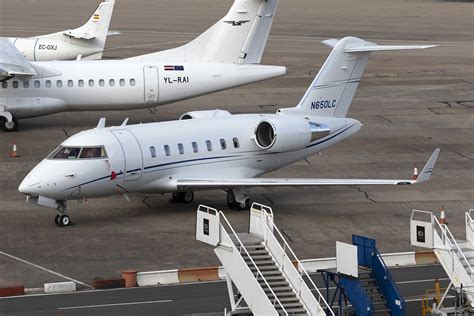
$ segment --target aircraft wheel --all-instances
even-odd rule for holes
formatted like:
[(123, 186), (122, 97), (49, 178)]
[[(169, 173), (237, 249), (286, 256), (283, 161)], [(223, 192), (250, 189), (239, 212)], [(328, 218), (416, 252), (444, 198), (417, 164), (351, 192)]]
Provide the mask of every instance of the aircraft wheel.
[(7, 118), (2, 117), (1, 119), (0, 117), (1, 122), (1, 126), (4, 131), (9, 132), (13, 132), (18, 130), (18, 122), (14, 116), (12, 122), (9, 122), (5, 119)]
[(192, 203), (194, 199), (194, 195), (193, 191), (187, 191), (182, 194), (183, 203), (184, 202), (186, 204)]
[(59, 219), (60, 226), (62, 227), (69, 226), (71, 223), (70, 219), (68, 215), (61, 215)]
[(232, 190), (229, 190), (227, 194), (227, 204), (230, 209), (234, 209), (237, 205), (237, 203), (235, 199), (235, 196)]
[(60, 227), (61, 226), (60, 221), (60, 219), (61, 215), (57, 214), (55, 217), (54, 221), (55, 221), (56, 226)]
[(238, 203), (239, 210), (249, 210), (251, 206), (251, 203), (250, 198), (246, 198), (245, 201), (241, 202)]

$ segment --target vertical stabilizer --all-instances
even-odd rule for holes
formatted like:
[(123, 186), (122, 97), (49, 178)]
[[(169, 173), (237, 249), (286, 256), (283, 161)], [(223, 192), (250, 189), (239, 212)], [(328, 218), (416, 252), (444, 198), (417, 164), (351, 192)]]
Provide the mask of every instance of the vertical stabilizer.
[(102, 56), (102, 52), (105, 46), (111, 19), (115, 2), (115, 0), (105, 0), (100, 4), (85, 24), (77, 28), (46, 35), (36, 37), (38, 38), (60, 40), (64, 40), (64, 37), (69, 38), (74, 43), (79, 45), (97, 48), (100, 52), (94, 55), (94, 59), (100, 59)]
[(307, 115), (330, 117), (345, 117), (348, 111), (357, 88), (367, 64), (370, 52), (379, 51), (414, 49), (420, 49), (434, 47), (431, 45), (379, 45), (353, 37), (347, 37), (338, 41), (334, 39), (323, 41), (323, 44), (334, 48), (301, 100), (295, 108), (281, 109), (280, 112), (287, 113), (303, 113)]
[(202, 61), (247, 64), (260, 63), (261, 58), (268, 38), (278, 4), (279, 0), (235, 0), (233, 5), (225, 16), (205, 32), (189, 43), (180, 47), (164, 51), (131, 58), (132, 59), (161, 59), (187, 61)]

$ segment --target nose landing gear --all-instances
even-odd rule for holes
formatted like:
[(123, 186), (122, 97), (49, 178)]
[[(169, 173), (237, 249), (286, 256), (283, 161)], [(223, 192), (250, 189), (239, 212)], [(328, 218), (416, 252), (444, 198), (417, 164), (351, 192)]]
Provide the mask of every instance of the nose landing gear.
[(227, 192), (227, 204), (230, 209), (245, 210), (249, 210), (251, 206), (251, 202), (250, 198), (243, 189), (239, 188), (236, 188), (232, 189), (228, 189)]
[(67, 206), (66, 202), (64, 201), (57, 201), (58, 206), (57, 209), (58, 213), (60, 213), (55, 216), (55, 223), (57, 227), (63, 227), (71, 225), (71, 221), (69, 216), (66, 214)]
[(192, 203), (194, 199), (194, 195), (193, 191), (188, 191), (184, 192), (176, 192), (172, 193), (172, 199), (169, 201), (172, 203), (182, 203), (187, 204)]

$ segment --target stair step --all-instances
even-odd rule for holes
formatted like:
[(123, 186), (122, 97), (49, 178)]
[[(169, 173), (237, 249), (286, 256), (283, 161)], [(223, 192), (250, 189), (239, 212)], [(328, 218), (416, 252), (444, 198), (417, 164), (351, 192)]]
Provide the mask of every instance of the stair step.
[[(254, 255), (256, 256), (251, 256), (251, 257), (253, 261), (262, 260), (272, 260), (272, 257), (269, 255)], [(243, 256), (246, 261), (250, 261), (250, 259), (247, 255)]]
[(292, 303), (292, 302), (296, 303), (300, 303), (300, 300), (295, 296), (291, 296), (293, 297), (285, 297), (279, 298), (280, 301), (283, 305)]
[(251, 250), (247, 249), (248, 253), (252, 256), (257, 255), (263, 255), (268, 254), (268, 251), (265, 249), (261, 249)]
[[(267, 266), (263, 265), (265, 266), (258, 267), (259, 270), (263, 272), (263, 271), (267, 271), (272, 270), (277, 271), (279, 272), (278, 268), (274, 265), (265, 265)], [(251, 267), (250, 265), (250, 269), (253, 271), (251, 272), (256, 272), (257, 268), (252, 265)]]
[[(267, 280), (267, 282), (272, 288), (278, 286), (288, 286), (288, 282), (286, 281), (271, 281)], [(265, 281), (261, 280), (259, 280), (259, 284), (262, 285), (266, 284), (265, 283)]]
[(292, 289), (288, 286), (281, 286), (277, 287), (272, 287), (271, 290), (268, 288), (265, 289), (265, 292), (269, 292), (273, 291), (275, 293), (285, 292), (289, 292), (293, 293)]

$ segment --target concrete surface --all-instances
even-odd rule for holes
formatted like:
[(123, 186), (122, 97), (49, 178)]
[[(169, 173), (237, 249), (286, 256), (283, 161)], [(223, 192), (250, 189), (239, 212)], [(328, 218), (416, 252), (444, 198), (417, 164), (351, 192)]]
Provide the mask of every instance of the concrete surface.
[[(405, 1), (369, 0), (352, 1), (348, 0), (281, 0), (263, 63), (288, 66), (289, 74), (284, 77), (150, 110), (97, 113), (66, 113), (21, 121), (21, 131), (12, 134), (0, 133), (0, 250), (57, 273), (61, 276), (0, 254), (0, 285), (23, 284), (27, 287), (42, 287), (45, 282), (65, 281), (67, 277), (90, 284), (94, 277), (118, 277), (122, 269), (156, 270), (198, 266), (217, 265), (218, 261), (211, 248), (194, 240), (195, 209), (201, 203), (226, 210), (225, 195), (222, 191), (197, 192), (195, 202), (190, 205), (168, 204), (169, 196), (134, 195), (130, 203), (118, 197), (91, 200), (86, 204), (71, 203), (70, 215), (76, 226), (60, 229), (53, 224), (54, 210), (27, 204), (16, 188), (29, 170), (69, 135), (95, 126), (100, 117), (108, 117), (108, 124), (118, 124), (127, 116), (132, 123), (177, 119), (184, 111), (221, 108), (235, 113), (252, 112), (273, 112), (279, 107), (292, 106), (297, 103), (330, 51), (319, 42), (324, 39), (353, 35), (379, 43), (440, 44), (437, 48), (419, 51), (379, 53), (373, 55), (348, 115), (365, 124), (358, 134), (323, 153), (268, 175), (274, 177), (410, 177), (415, 162), (420, 168), (437, 146), (442, 148), (431, 182), (417, 186), (253, 189), (249, 192), (256, 201), (274, 206), (277, 225), (284, 231), (300, 259), (335, 256), (335, 240), (349, 242), (353, 232), (375, 238), (382, 252), (409, 251), (409, 218), (412, 208), (436, 211), (444, 204), (450, 226), (458, 238), (463, 237), (463, 213), (474, 206), (474, 167), (473, 22), (473, 2), (460, 1), (415, 0)], [(124, 33), (109, 39), (105, 58), (123, 58), (176, 46), (193, 38), (225, 14), (232, 1), (202, 0), (177, 0), (143, 1), (118, 0), (110, 28)], [(0, 36), (31, 36), (69, 28), (83, 23), (98, 3), (94, 0), (71, 1), (35, 0), (0, 0)], [(240, 229), (246, 229), (248, 212), (226, 211), (227, 217)], [(13, 140), (17, 142), (20, 158), (8, 158)]]

